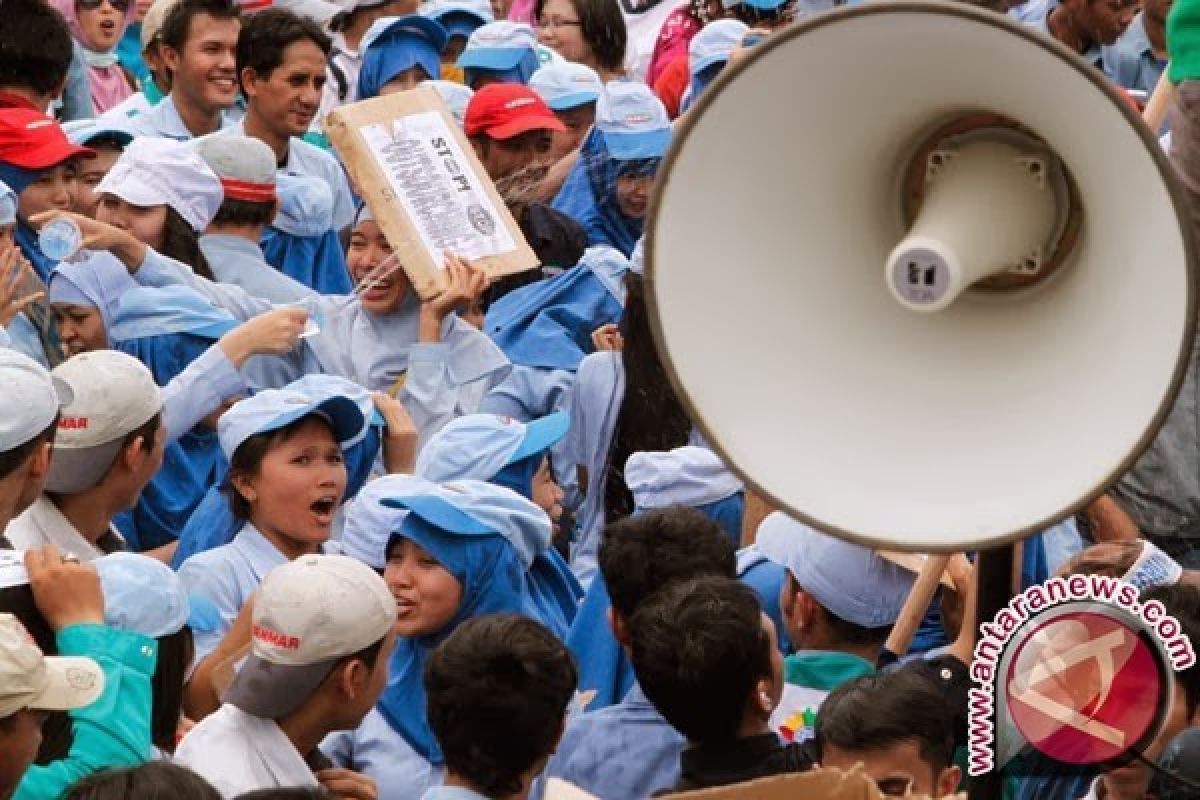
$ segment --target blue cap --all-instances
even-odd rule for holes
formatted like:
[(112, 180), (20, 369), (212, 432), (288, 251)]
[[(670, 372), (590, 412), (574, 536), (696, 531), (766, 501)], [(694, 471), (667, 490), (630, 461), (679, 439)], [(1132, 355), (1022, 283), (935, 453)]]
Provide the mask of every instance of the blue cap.
[(913, 574), (882, 557), (871, 549), (821, 533), (781, 512), (774, 512), (766, 517), (758, 529), (755, 546), (766, 557), (789, 570), (799, 586), (812, 596), (820, 605), (840, 618), (862, 627), (877, 628), (894, 624), (913, 585)]
[(213, 305), (204, 297), (193, 290), (184, 286), (175, 285), (156, 288), (138, 286), (121, 293), (109, 332), (112, 339), (126, 341), (167, 334), (185, 333), (216, 340), (240, 324), (229, 312)]
[(384, 17), (373, 23), (364, 36), (359, 48), (362, 57), (357, 94), (358, 99), (374, 98), (386, 84), (398, 75), (418, 65), (430, 79), (440, 78), (441, 61), (440, 56), (448, 40), (447, 32), (439, 23), (429, 18), (415, 14), (398, 17)]
[[(359, 50), (364, 56), (369, 48), (384, 37), (413, 36), (429, 41), (439, 53), (444, 49), (447, 41), (446, 29), (434, 20), (419, 14), (409, 14), (401, 16), (391, 16), (379, 18), (370, 26), (360, 42)], [(387, 43), (381, 42), (381, 46)]]
[(405, 509), (384, 505), (382, 501), (387, 497), (419, 495), (437, 487), (428, 481), (411, 475), (394, 474), (380, 477), (367, 483), (346, 507), (340, 541), (343, 553), (364, 563), (376, 570), (385, 569), (387, 562), (387, 546), (392, 535), (399, 531), (402, 523), (409, 512)]
[(0, 226), (7, 226), (15, 224), (16, 220), (17, 199), (16, 195), (8, 185), (0, 180)]
[(745, 23), (735, 19), (721, 19), (709, 23), (694, 36), (689, 45), (689, 72), (694, 75), (711, 66), (727, 62), (732, 52), (740, 45), (749, 28)]
[(421, 14), (437, 21), (446, 29), (449, 37), (459, 36), (468, 37), (479, 27), (495, 20), (489, 0), (457, 0), (449, 2), (435, 2), (420, 9)]
[(608, 83), (599, 97), (595, 125), (603, 135), (605, 144), (611, 157), (617, 160), (634, 160), (660, 158), (665, 155), (671, 140), (671, 124), (666, 110), (659, 98), (644, 84), (630, 81), (614, 81)]
[(220, 614), (211, 603), (201, 597), (189, 595), (177, 574), (162, 562), (146, 556), (127, 552), (118, 552), (103, 556), (93, 562), (100, 578), (105, 608), (105, 624), (110, 627), (154, 638), (166, 636), (177, 632), (187, 625), (198, 631), (210, 632), (219, 629)]
[(636, 452), (628, 458), (625, 468), (625, 483), (633, 495), (636, 507), (645, 510), (665, 507), (676, 504), (696, 507), (720, 501), (742, 490), (743, 486), (740, 480), (728, 470), (715, 453), (705, 447), (686, 446), (663, 452)]
[(531, 53), (537, 54), (537, 42), (535, 33), (530, 25), (501, 20), (486, 24), (476, 29), (469, 38), (465, 49), (457, 61), (457, 66), (464, 69), (473, 68), (497, 71), (513, 70)]
[(426, 81), (426, 85), (432, 86), (442, 98), (460, 128), (464, 126), (467, 106), (474, 95), (474, 91), (465, 85), (456, 82), (443, 80)]
[(344, 397), (352, 401), (358, 408), (363, 420), (359, 433), (344, 440), (339, 438), (339, 443), (344, 450), (353, 446), (363, 439), (370, 425), (385, 426), (385, 421), (377, 409), (369, 391), (359, 384), (344, 377), (322, 373), (310, 373), (294, 381), (285, 388), (304, 393), (315, 402), (321, 402), (334, 397)]
[(62, 127), (68, 138), (74, 144), (80, 146), (89, 146), (92, 141), (103, 136), (109, 136), (115, 139), (124, 147), (131, 143), (134, 137), (132, 132), (119, 121), (111, 119), (92, 118), (76, 120), (63, 123)]
[(731, 8), (737, 5), (745, 5), (760, 11), (776, 11), (784, 6), (789, 0), (722, 0), (722, 6), (727, 9)]
[(282, 389), (268, 389), (238, 402), (221, 416), (218, 423), (218, 439), (224, 455), (231, 461), (238, 447), (251, 436), (281, 429), (309, 415), (318, 414), (332, 426), (335, 440), (344, 443), (360, 436), (364, 428), (364, 416), (358, 405), (350, 398), (340, 395), (317, 400), (310, 395), (289, 386)]
[(278, 210), (271, 226), (289, 235), (305, 238), (320, 236), (333, 228), (334, 197), (329, 186), (324, 180), (313, 177), (281, 173), (276, 176), (276, 189), (278, 200)]
[(529, 500), (511, 490), (482, 481), (465, 480), (441, 485), (432, 485), (422, 492), (384, 498), (382, 504), (394, 508), (406, 509), (411, 512), (401, 525), (401, 535), (417, 520), (449, 533), (463, 535), (501, 535), (512, 545), (526, 569), (550, 546), (552, 529), (550, 519), (543, 510)]
[(563, 111), (596, 102), (603, 89), (603, 84), (597, 72), (588, 66), (572, 62), (563, 61), (549, 64), (538, 69), (530, 79), (529, 86), (535, 90), (553, 111)]
[(527, 423), (491, 414), (471, 414), (456, 418), (435, 433), (424, 446), (417, 460), (415, 473), (428, 480), (438, 482), (461, 480), (491, 480), (507, 466), (549, 449), (566, 434), (570, 423), (569, 415), (562, 410)]

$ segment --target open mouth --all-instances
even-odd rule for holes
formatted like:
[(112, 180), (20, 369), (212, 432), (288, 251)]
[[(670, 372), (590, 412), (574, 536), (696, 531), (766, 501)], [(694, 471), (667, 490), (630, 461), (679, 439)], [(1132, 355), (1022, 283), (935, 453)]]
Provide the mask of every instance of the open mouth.
[(370, 288), (363, 292), (362, 296), (364, 300), (373, 301), (380, 301), (386, 299), (392, 288), (392, 281), (389, 279), (384, 279), (377, 282), (373, 282)]
[(103, 20), (100, 24), (101, 31), (107, 35), (115, 33), (117, 27), (115, 22), (111, 20)]
[(320, 524), (325, 525), (331, 524), (333, 515), (336, 508), (336, 497), (332, 496), (326, 496), (319, 499), (310, 504), (310, 509)]
[(219, 76), (209, 78), (209, 83), (213, 85), (219, 92), (230, 94), (236, 92), (236, 82), (233, 77)]
[(396, 597), (397, 615), (400, 618), (410, 615), (415, 611), (417, 604), (412, 600), (400, 597)]

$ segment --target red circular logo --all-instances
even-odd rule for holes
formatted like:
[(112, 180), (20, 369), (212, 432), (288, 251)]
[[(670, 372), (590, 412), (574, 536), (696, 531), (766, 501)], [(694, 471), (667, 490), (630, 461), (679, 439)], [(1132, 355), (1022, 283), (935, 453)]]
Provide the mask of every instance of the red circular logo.
[(1037, 750), (1058, 761), (1071, 764), (1097, 764), (1117, 759), (1143, 744), (1152, 735), (1163, 712), (1166, 684), (1162, 664), (1151, 644), (1122, 621), (1104, 613), (1082, 611), (1063, 614), (1036, 626), (1021, 644), (1009, 666), (1004, 692), (1012, 719), (1022, 736)]

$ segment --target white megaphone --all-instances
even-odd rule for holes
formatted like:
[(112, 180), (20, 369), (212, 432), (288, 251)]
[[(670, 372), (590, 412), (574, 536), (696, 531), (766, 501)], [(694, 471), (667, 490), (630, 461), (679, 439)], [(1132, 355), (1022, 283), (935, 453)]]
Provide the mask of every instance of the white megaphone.
[(1082, 507), (1121, 475), (1151, 441), (1173, 402), (1188, 362), (1195, 325), (1195, 258), (1183, 196), (1153, 135), (1096, 70), (1055, 42), (994, 13), (959, 4), (906, 0), (858, 5), (812, 17), (774, 35), (722, 75), (684, 119), (662, 169), (648, 228), (646, 281), (660, 352), (679, 394), (705, 435), (747, 484), (799, 519), (845, 538), (893, 550), (944, 551), (993, 546), (1040, 530)]

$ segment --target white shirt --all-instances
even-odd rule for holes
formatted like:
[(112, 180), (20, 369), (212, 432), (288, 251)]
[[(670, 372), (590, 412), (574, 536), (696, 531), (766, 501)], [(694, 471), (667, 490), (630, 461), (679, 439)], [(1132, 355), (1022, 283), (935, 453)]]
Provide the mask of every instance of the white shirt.
[(45, 494), (41, 494), (27, 510), (10, 521), (3, 533), (17, 551), (43, 547), (52, 543), (62, 553), (73, 553), (84, 563), (98, 558), (113, 550), (123, 549), (123, 541), (110, 524), (109, 528), (112, 538), (107, 541), (115, 546), (108, 550), (101, 549), (86, 539), (61, 512)]
[(316, 787), (318, 782), (301, 755), (274, 721), (248, 715), (235, 706), (226, 704), (203, 720), (185, 736), (175, 753), (175, 762), (191, 769), (207, 780), (226, 798), (232, 798), (243, 793), (260, 789), (292, 787)]

